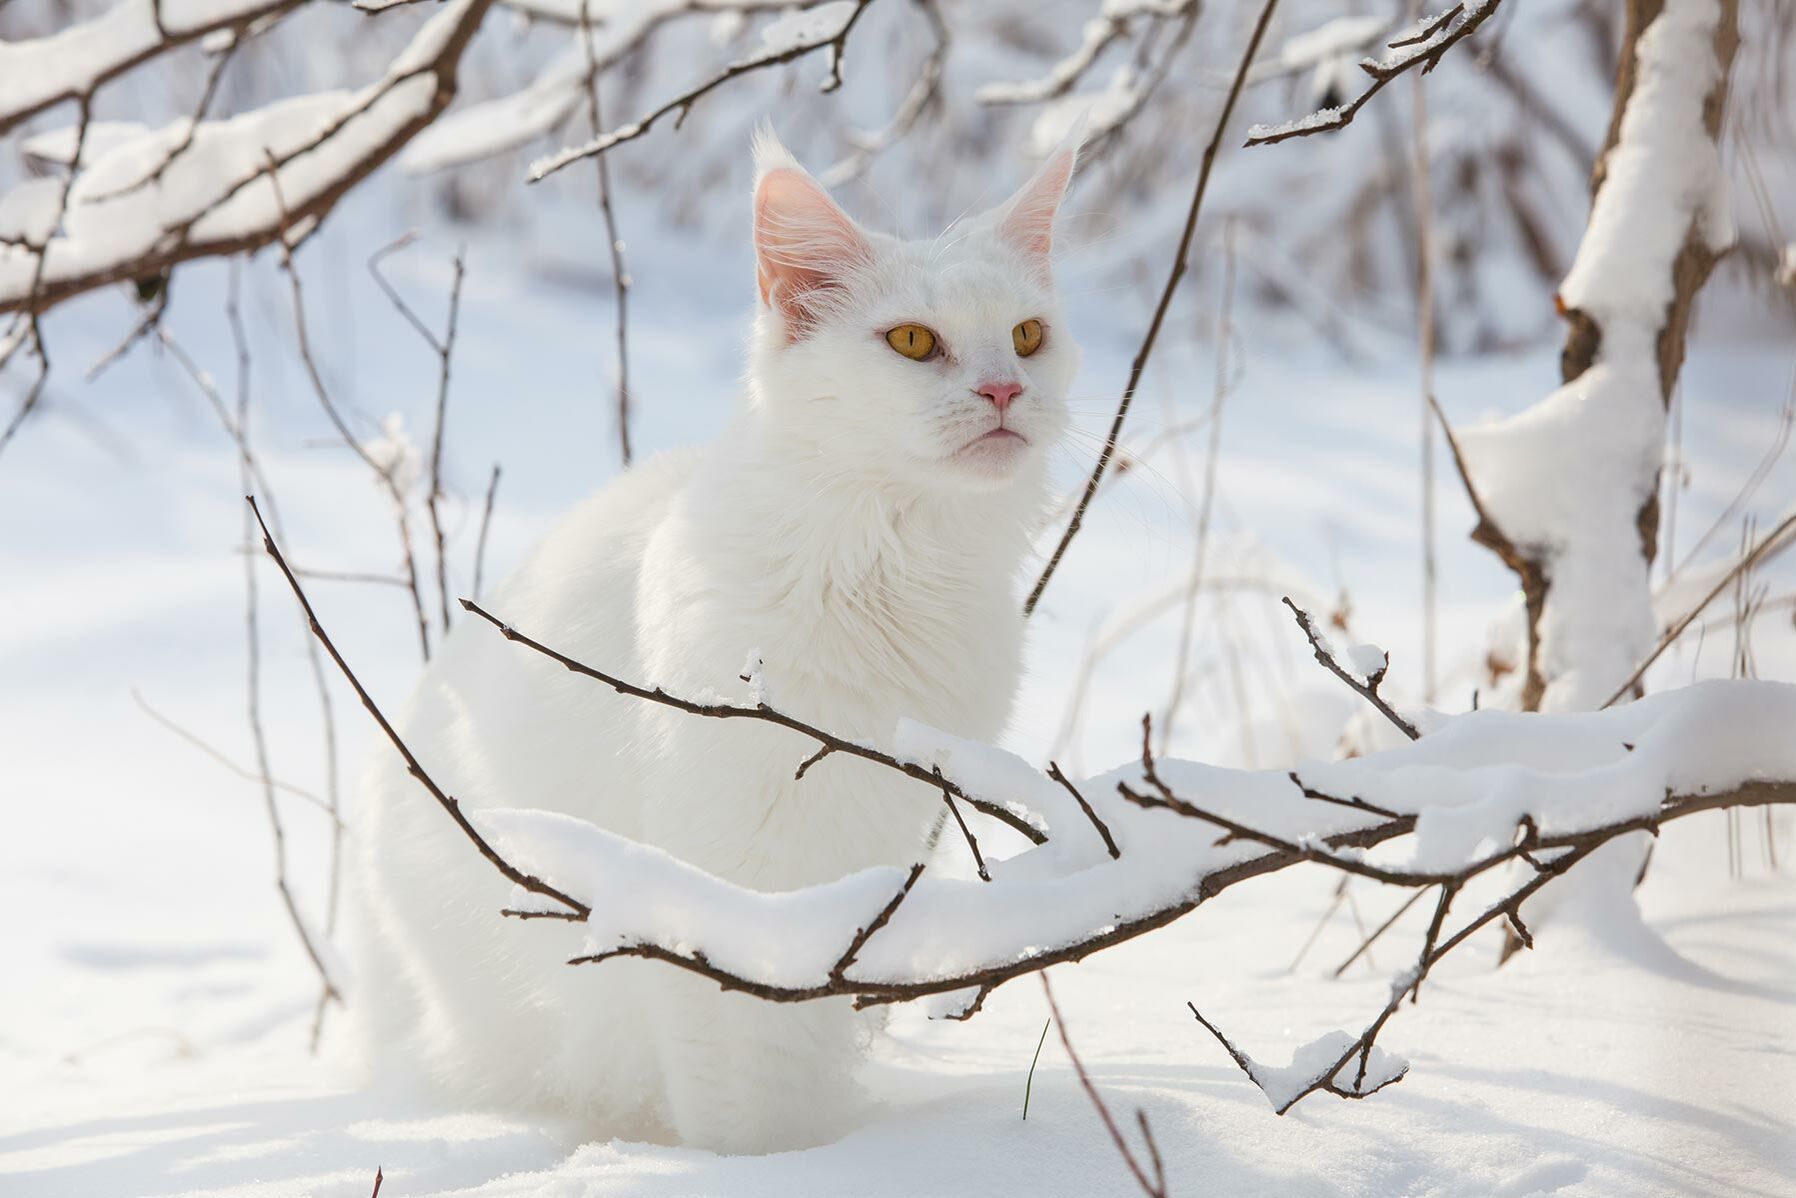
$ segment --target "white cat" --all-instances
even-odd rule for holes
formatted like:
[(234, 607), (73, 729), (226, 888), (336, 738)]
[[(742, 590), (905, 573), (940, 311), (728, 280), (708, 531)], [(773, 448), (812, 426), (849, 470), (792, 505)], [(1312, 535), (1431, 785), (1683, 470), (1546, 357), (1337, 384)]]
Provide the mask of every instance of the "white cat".
[[(762, 655), (772, 704), (843, 735), (888, 744), (901, 716), (982, 741), (1003, 733), (1018, 679), (1021, 629), (1017, 576), (1046, 497), (1047, 455), (1061, 433), (1078, 352), (1062, 323), (1049, 270), (1050, 235), (1076, 150), (1061, 148), (1011, 200), (931, 241), (908, 242), (860, 229), (768, 133), (757, 139), (754, 232), (760, 296), (744, 401), (716, 443), (642, 464), (576, 508), (484, 606), (521, 630), (601, 669), (685, 694), (744, 694), (738, 675), (751, 651)], [(366, 782), (356, 838), (366, 930), (355, 997), (380, 1074), (410, 1065), (459, 1102), (555, 1112), (587, 1136), (667, 1140), (723, 1151), (762, 1152), (822, 1142), (842, 1132), (856, 1107), (854, 1075), (868, 1027), (844, 999), (783, 1007), (736, 995), (659, 963), (629, 960), (570, 968), (583, 939), (579, 925), (501, 918), (510, 890), (382, 744)], [(653, 844), (733, 882), (771, 892), (822, 882), (868, 866), (919, 861), (940, 796), (892, 772), (838, 755), (793, 778), (815, 744), (776, 727), (706, 720), (619, 696), (463, 619), (426, 672), (400, 728), (427, 770), (467, 806), (551, 808)]]

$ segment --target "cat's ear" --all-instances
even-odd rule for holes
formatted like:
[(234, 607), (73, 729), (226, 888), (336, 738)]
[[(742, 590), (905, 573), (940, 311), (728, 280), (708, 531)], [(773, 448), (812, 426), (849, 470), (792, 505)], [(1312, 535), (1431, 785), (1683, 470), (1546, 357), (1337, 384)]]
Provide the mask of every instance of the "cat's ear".
[(759, 291), (762, 301), (782, 313), (790, 340), (799, 340), (811, 328), (829, 294), (841, 287), (849, 274), (872, 261), (871, 245), (866, 235), (789, 153), (765, 125), (755, 134), (754, 151), (757, 173), (754, 201), (754, 237)]
[(1050, 154), (1026, 184), (996, 211), (999, 236), (1037, 261), (1039, 269), (1046, 273), (1052, 246), (1054, 222), (1074, 170), (1083, 134), (1082, 127), (1073, 130)]

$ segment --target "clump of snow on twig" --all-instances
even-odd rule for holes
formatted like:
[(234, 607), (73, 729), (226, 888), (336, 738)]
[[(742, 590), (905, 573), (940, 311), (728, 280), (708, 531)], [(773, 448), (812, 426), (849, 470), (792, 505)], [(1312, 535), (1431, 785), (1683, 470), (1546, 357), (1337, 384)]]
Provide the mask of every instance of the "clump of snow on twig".
[(789, 12), (764, 26), (761, 30), (763, 53), (771, 55), (785, 53), (808, 47), (820, 45), (839, 36), (857, 7), (853, 0), (833, 0), (813, 8)]
[[(1355, 1042), (1355, 1038), (1345, 1031), (1335, 1030), (1298, 1048), (1287, 1066), (1271, 1066), (1247, 1057), (1246, 1070), (1276, 1111), (1288, 1107), (1327, 1076), (1331, 1067)], [(1410, 1069), (1408, 1060), (1374, 1045), (1369, 1054), (1363, 1079), (1359, 1078), (1360, 1057), (1356, 1053), (1333, 1074), (1330, 1084), (1347, 1093), (1368, 1094), (1401, 1078)]]
[(390, 479), (393, 489), (402, 495), (408, 494), (417, 484), (422, 472), (422, 452), (410, 439), (401, 412), (392, 412), (383, 419), (380, 434), (363, 442), (361, 448), (384, 478)]

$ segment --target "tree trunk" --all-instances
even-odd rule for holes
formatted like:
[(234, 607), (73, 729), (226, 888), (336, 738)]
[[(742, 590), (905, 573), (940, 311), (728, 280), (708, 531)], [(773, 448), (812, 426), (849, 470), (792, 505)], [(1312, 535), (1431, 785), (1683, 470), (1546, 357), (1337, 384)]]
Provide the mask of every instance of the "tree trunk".
[(1556, 302), (1570, 326), (1561, 359), (1562, 387), (1514, 418), (1463, 432), (1459, 448), (1480, 519), (1472, 538), (1496, 552), (1520, 579), (1527, 611), (1528, 651), (1521, 701), (1524, 710), (1594, 708), (1623, 680), (1655, 640), (1647, 572), (1657, 550), (1659, 479), (1666, 412), (1681, 367), (1694, 300), (1731, 238), (1719, 157), (1719, 138), (1737, 32), (1737, 0), (1630, 0), (1608, 138), (1593, 171), (1591, 221)]

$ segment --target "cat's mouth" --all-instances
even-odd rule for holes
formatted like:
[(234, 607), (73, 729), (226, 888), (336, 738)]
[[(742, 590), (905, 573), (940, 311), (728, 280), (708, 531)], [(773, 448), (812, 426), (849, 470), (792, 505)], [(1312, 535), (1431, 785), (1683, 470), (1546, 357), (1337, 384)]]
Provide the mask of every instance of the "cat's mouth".
[(990, 429), (966, 442), (955, 452), (954, 457), (996, 461), (1005, 461), (1019, 453), (1029, 444), (1028, 438), (1013, 428), (999, 426)]
[(963, 444), (952, 456), (982, 472), (995, 470), (1005, 475), (1020, 460), (1030, 443), (1029, 438), (1012, 428), (1001, 426), (987, 430)]

